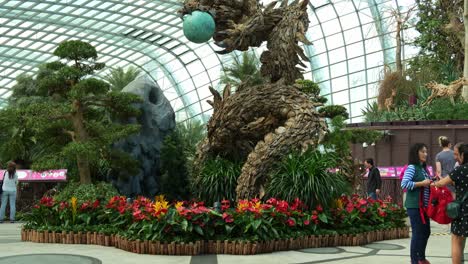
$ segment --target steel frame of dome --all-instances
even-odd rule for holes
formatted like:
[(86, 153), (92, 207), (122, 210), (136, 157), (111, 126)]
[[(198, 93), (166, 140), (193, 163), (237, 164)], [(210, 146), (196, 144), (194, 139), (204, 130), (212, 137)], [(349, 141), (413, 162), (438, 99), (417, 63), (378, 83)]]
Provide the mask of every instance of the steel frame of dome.
[[(216, 47), (211, 43), (199, 45), (188, 42), (182, 34), (181, 21), (176, 12), (182, 3), (176, 0), (164, 0), (146, 1), (136, 0), (122, 1), (112, 0), (108, 1), (86, 0), (61, 1), (43, 0), (17, 1), (5, 0), (0, 2), (0, 100), (4, 100), (11, 94), (9, 90), (14, 83), (14, 78), (21, 73), (34, 73), (38, 64), (53, 60), (52, 52), (61, 41), (68, 39), (79, 39), (87, 41), (96, 46), (101, 61), (106, 63), (108, 67), (133, 65), (149, 75), (163, 90), (175, 109), (180, 114), (179, 121), (192, 118), (198, 118), (205, 121), (212, 110), (205, 100), (210, 97), (207, 86), (217, 87), (220, 73), (224, 66), (231, 61), (231, 56), (220, 57), (215, 53)], [(309, 4), (311, 21), (309, 35), (312, 42), (325, 44), (304, 48), (312, 61), (305, 73), (305, 78), (312, 78), (320, 84), (326, 96), (330, 98), (331, 103), (339, 102), (344, 90), (348, 91), (344, 102), (353, 117), (359, 117), (355, 113), (354, 105), (361, 102), (368, 102), (375, 94), (370, 93), (370, 88), (377, 80), (369, 77), (367, 56), (373, 52), (382, 53), (382, 62), (377, 68), (393, 63), (392, 52), (393, 47), (390, 43), (391, 27), (384, 22), (389, 18), (382, 15), (383, 8), (387, 6), (399, 7), (411, 4), (415, 0), (311, 0)], [(352, 60), (356, 60), (349, 51), (348, 47), (357, 44), (362, 45), (363, 53), (364, 72), (362, 76), (365, 88), (365, 98), (352, 101), (353, 91), (358, 89), (352, 86)], [(368, 49), (366, 42), (370, 39), (363, 28), (364, 26), (375, 31), (381, 47), (375, 52)], [(358, 21), (357, 26), (348, 29), (341, 18), (354, 13)], [(333, 67), (338, 64), (347, 64), (342, 76), (333, 76)], [(347, 39), (346, 32), (359, 29), (361, 37), (351, 41)], [(335, 47), (327, 40), (336, 36), (342, 39), (343, 46)], [(334, 87), (334, 80), (345, 77), (346, 83), (344, 89)], [(332, 56), (337, 49), (344, 49), (343, 58), (333, 61)], [(327, 23), (337, 25), (338, 28), (331, 33), (327, 32)], [(362, 12), (371, 17), (372, 21), (362, 22)], [(265, 47), (255, 49), (258, 55)], [(326, 8), (326, 16), (319, 12)], [(321, 57), (326, 57), (326, 62), (320, 61)], [(349, 10), (343, 12), (343, 7)], [(326, 75), (320, 73), (327, 71)], [(318, 31), (320, 36), (316, 37)]]

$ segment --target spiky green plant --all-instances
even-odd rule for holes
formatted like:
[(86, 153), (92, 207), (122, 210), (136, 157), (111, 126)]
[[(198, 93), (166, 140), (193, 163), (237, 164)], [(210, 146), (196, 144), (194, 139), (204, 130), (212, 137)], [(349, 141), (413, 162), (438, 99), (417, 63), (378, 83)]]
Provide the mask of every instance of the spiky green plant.
[(350, 186), (343, 175), (331, 172), (328, 170), (339, 167), (340, 161), (334, 153), (322, 153), (317, 150), (309, 150), (304, 153), (290, 153), (284, 160), (280, 162), (276, 171), (271, 175), (271, 179), (266, 189), (266, 193), (268, 197), (274, 197), (290, 201), (298, 198), (310, 207), (313, 208), (318, 205), (326, 207), (330, 206), (341, 195), (350, 191)]
[(258, 85), (264, 83), (264, 79), (260, 72), (260, 62), (257, 57), (253, 53), (249, 52), (244, 52), (241, 59), (237, 56), (233, 55), (233, 62), (231, 66), (225, 68), (220, 80), (221, 83), (225, 84), (229, 84), (235, 88), (239, 88), (241, 85), (250, 86)]
[(215, 202), (225, 199), (233, 201), (236, 199), (236, 193), (237, 179), (241, 172), (242, 164), (233, 162), (217, 157), (206, 161), (200, 174), (194, 181), (193, 190), (196, 196), (207, 203), (207, 205), (211, 205)]
[(132, 66), (130, 66), (125, 70), (121, 67), (113, 68), (115, 69), (110, 69), (108, 73), (102, 78), (109, 83), (113, 91), (120, 91), (137, 77), (141, 74), (141, 70)]

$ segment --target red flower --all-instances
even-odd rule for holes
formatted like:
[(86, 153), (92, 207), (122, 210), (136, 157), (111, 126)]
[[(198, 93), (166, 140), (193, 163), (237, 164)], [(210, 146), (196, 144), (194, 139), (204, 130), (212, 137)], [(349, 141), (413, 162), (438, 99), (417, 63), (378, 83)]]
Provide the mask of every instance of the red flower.
[(378, 212), (379, 216), (384, 217), (388, 216), (387, 215), (387, 213), (380, 208), (378, 208)]
[(368, 202), (364, 199), (360, 199), (359, 201), (359, 205), (363, 206), (367, 205)]
[(321, 205), (317, 205), (316, 208), (316, 209), (318, 212), (322, 212), (323, 210), (322, 206)]
[(64, 210), (64, 209), (69, 207), (68, 203), (66, 202), (60, 202), (60, 207), (59, 208), (61, 211)]
[(135, 221), (140, 221), (146, 219), (146, 216), (140, 211), (142, 210), (137, 210), (133, 212), (133, 217)]
[(316, 220), (318, 219), (318, 215), (314, 214), (311, 216), (311, 219), (315, 221)]
[(359, 210), (363, 213), (365, 213), (367, 210), (367, 208), (365, 207), (361, 207)]
[(276, 206), (277, 211), (283, 213), (287, 213), (289, 205), (286, 201), (279, 201)]
[(81, 205), (80, 210), (82, 210), (82, 211), (86, 209), (90, 206), (89, 202), (85, 202)]
[(42, 205), (47, 207), (51, 207), (53, 206), (55, 201), (54, 201), (52, 197), (49, 197), (45, 196), (41, 198), (40, 203)]
[(126, 210), (126, 206), (124, 205), (119, 205), (117, 209), (118, 210), (120, 214), (124, 214)]
[(286, 221), (287, 224), (292, 227), (293, 225), (294, 227), (296, 223), (294, 219), (290, 218)]
[(100, 203), (100, 201), (96, 199), (92, 205), (92, 208), (95, 209), (99, 207)]
[(304, 220), (304, 225), (308, 226), (310, 223), (310, 221), (308, 220)]
[(268, 199), (266, 203), (269, 204), (270, 204), (274, 206), (277, 204), (277, 200), (275, 198), (271, 198), (269, 199)]
[(227, 223), (230, 223), (234, 221), (232, 217), (232, 215), (230, 215), (227, 213), (223, 213), (222, 218), (223, 216), (223, 220)]
[(221, 203), (222, 207), (221, 205), (221, 210), (225, 211), (226, 210), (230, 208), (230, 201), (228, 200), (222, 200)]

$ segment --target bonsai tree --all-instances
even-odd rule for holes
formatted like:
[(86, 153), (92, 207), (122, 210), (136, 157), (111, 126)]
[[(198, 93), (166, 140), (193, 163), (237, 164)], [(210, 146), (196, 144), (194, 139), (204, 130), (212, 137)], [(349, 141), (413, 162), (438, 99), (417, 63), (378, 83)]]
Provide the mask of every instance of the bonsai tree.
[(139, 112), (130, 105), (141, 100), (135, 95), (111, 90), (109, 84), (90, 76), (106, 66), (102, 63), (98, 63), (96, 49), (90, 44), (77, 40), (62, 42), (54, 52), (59, 60), (44, 64), (36, 77), (38, 93), (47, 94), (43, 101), (34, 103), (24, 108), (22, 114), (36, 141), (44, 143), (47, 147), (39, 157), (33, 161), (33, 169), (42, 170), (60, 167), (70, 160), (75, 161), (79, 174), (80, 184), (91, 183), (90, 163), (96, 163), (103, 159), (111, 160), (110, 164), (114, 163), (123, 164), (115, 159), (124, 160), (127, 164), (131, 164), (131, 158), (123, 153), (118, 153), (110, 147), (116, 141), (140, 130), (138, 125), (123, 125), (113, 121), (122, 118), (128, 118), (136, 116)]

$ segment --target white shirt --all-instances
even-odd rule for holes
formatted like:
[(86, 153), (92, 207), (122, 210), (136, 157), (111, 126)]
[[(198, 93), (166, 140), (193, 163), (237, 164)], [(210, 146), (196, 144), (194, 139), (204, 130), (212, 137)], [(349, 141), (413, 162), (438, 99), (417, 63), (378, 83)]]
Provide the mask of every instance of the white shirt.
[(18, 176), (16, 172), (14, 176), (11, 180), (9, 177), (9, 173), (7, 172), (0, 176), (0, 177), (4, 178), (3, 179), (2, 191), (9, 191), (11, 192), (16, 191), (16, 187), (18, 183)]

